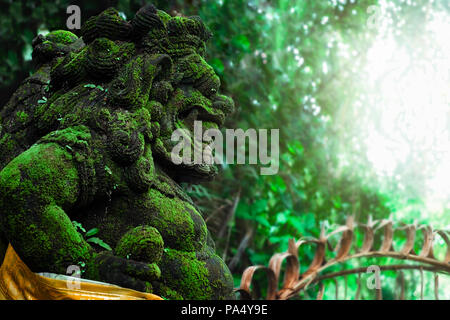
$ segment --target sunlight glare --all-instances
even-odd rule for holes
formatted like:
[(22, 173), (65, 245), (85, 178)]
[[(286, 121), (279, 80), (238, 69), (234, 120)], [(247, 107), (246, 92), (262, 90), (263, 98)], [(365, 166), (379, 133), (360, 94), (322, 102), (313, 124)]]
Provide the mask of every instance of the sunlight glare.
[(420, 47), (415, 43), (399, 44), (391, 34), (386, 36), (379, 37), (368, 52), (366, 71), (368, 76), (367, 83), (370, 96), (371, 120), (374, 124), (366, 128), (367, 157), (381, 176), (393, 176), (400, 168), (410, 166), (417, 171), (423, 170), (424, 181), (426, 188), (425, 201), (432, 211), (444, 207), (444, 202), (450, 200), (450, 122), (449, 75), (450, 67), (448, 55), (450, 51), (450, 39), (447, 34), (450, 29), (450, 16), (440, 13), (433, 13), (426, 29), (429, 33), (429, 40), (432, 45)]

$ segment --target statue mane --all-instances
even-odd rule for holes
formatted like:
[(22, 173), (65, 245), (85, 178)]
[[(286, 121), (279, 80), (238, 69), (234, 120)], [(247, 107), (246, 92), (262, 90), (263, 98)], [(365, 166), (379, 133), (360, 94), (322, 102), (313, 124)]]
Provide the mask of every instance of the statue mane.
[(198, 17), (173, 17), (149, 4), (139, 10), (130, 22), (125, 21), (116, 9), (110, 8), (86, 21), (81, 30), (81, 38), (68, 31), (54, 31), (45, 36), (40, 35), (33, 40), (33, 61), (38, 65), (38, 71), (23, 83), (0, 113), (0, 148), (4, 151), (0, 158), (0, 169), (19, 154), (51, 132), (77, 126), (85, 126), (98, 134), (107, 136), (109, 154), (114, 160), (124, 165), (135, 163), (143, 153), (145, 141), (150, 142), (156, 148), (160, 147), (159, 134), (164, 109), (176, 86), (195, 81), (207, 88), (216, 85), (210, 69), (197, 70), (190, 61), (204, 59), (206, 42), (212, 34)]

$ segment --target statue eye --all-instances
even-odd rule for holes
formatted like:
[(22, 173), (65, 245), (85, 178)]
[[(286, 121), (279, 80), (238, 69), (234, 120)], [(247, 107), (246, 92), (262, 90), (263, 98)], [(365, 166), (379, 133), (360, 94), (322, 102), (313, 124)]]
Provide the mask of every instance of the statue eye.
[(218, 89), (214, 87), (210, 88), (212, 87), (200, 88), (202, 87), (198, 88), (200, 91), (206, 98), (211, 99), (217, 95), (218, 91)]

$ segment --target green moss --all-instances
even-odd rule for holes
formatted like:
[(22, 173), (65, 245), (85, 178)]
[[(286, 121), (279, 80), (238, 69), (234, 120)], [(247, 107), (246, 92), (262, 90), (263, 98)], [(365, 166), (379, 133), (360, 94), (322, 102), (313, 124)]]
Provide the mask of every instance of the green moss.
[(76, 231), (62, 208), (69, 207), (77, 201), (78, 191), (78, 173), (72, 162), (72, 156), (56, 144), (49, 143), (35, 145), (10, 162), (0, 173), (0, 203), (3, 210), (6, 233), (9, 239), (24, 259), (33, 270), (37, 270), (64, 273), (66, 266), (81, 258), (89, 259), (90, 253), (90, 248)]
[(71, 32), (64, 30), (57, 30), (51, 32), (45, 36), (46, 40), (52, 42), (59, 43), (67, 45), (72, 43), (78, 39), (76, 35)]
[(23, 111), (18, 111), (16, 114), (17, 117), (19, 122), (24, 123), (26, 123), (29, 117), (27, 113)]
[(119, 51), (119, 47), (115, 42), (110, 40), (106, 38), (99, 38), (94, 41), (89, 48), (90, 51), (103, 54), (105, 55), (108, 54), (114, 55), (118, 53)]
[(114, 103), (127, 109), (134, 110), (142, 107), (147, 104), (153, 81), (156, 75), (157, 67), (150, 62), (150, 56), (144, 55), (139, 55), (127, 63), (121, 70), (117, 78), (111, 83), (110, 90), (113, 103)]
[(57, 130), (52, 132), (46, 136), (41, 139), (42, 142), (53, 142), (58, 144), (65, 149), (70, 153), (74, 160), (81, 161), (87, 161), (84, 154), (89, 145), (91, 138), (90, 130), (85, 126), (74, 126), (76, 127), (71, 127), (61, 130)]
[(195, 209), (189, 204), (177, 198), (168, 198), (158, 191), (154, 189), (150, 189), (148, 196), (148, 202), (149, 210), (155, 213), (149, 217), (151, 223), (161, 234), (166, 245), (173, 248), (185, 251), (195, 251), (199, 249), (205, 244), (207, 232), (206, 225), (201, 217)]
[(152, 227), (146, 226), (140, 226), (131, 230), (124, 235), (116, 246), (115, 254), (121, 257), (151, 263), (159, 263), (163, 254), (164, 242), (158, 230)]
[(81, 33), (85, 42), (89, 43), (99, 37), (105, 37), (112, 40), (125, 40), (129, 39), (129, 34), (131, 30), (131, 26), (121, 17), (118, 11), (114, 8), (108, 8), (100, 14), (98, 16), (94, 16), (88, 19), (84, 24), (81, 29)]
[[(55, 162), (57, 160), (65, 159), (70, 161), (73, 157), (63, 149), (54, 144), (38, 144), (23, 153), (18, 157), (12, 160), (2, 171), (3, 185), (7, 185), (11, 187), (15, 184), (19, 175), (21, 193), (14, 196), (15, 199), (20, 199), (19, 197), (25, 194), (38, 194), (42, 197), (51, 199), (57, 203), (62, 203), (68, 201), (75, 202), (77, 195), (77, 180), (78, 174), (76, 168)], [(65, 176), (59, 176), (63, 167)], [(26, 179), (24, 179), (24, 174), (26, 174)], [(14, 186), (19, 188), (19, 185)]]
[(170, 15), (165, 12), (161, 10), (157, 10), (157, 14), (160, 19), (164, 24), (164, 25), (168, 25), (166, 24), (173, 18)]
[(164, 285), (160, 285), (158, 289), (158, 293), (162, 298), (170, 300), (184, 300), (182, 295), (181, 295), (176, 291)]
[(82, 80), (86, 75), (86, 68), (85, 68), (87, 61), (88, 48), (84, 48), (79, 51), (74, 52), (70, 52), (64, 59), (57, 61), (51, 71), (51, 82), (54, 87), (60, 87), (64, 83), (68, 83), (72, 85), (76, 84)]
[(134, 276), (140, 279), (145, 279), (158, 280), (161, 276), (161, 271), (157, 264), (155, 263), (150, 263), (152, 264), (147, 264), (145, 269), (142, 269), (138, 271), (133, 267), (131, 265), (126, 269), (125, 270), (126, 273)]
[(42, 130), (47, 132), (58, 127), (59, 126), (59, 122), (63, 120), (65, 116), (72, 112), (76, 111), (76, 106), (80, 101), (79, 94), (84, 91), (79, 90), (81, 91), (75, 90), (48, 100), (46, 104), (41, 104), (37, 106), (36, 111), (36, 115), (38, 120), (37, 126)]
[(176, 288), (176, 291), (184, 297), (184, 299), (191, 299), (200, 300), (209, 299), (213, 296), (213, 292), (209, 278), (209, 272), (205, 265), (205, 262), (199, 261), (194, 252), (182, 252), (170, 249), (166, 249), (163, 256), (162, 265), (161, 263), (162, 277), (165, 285), (170, 288)]
[(3, 136), (0, 140), (0, 145), (3, 153), (4, 152), (5, 153), (12, 154), (17, 146), (16, 141), (15, 143), (14, 137), (9, 133), (7, 133), (3, 135)]

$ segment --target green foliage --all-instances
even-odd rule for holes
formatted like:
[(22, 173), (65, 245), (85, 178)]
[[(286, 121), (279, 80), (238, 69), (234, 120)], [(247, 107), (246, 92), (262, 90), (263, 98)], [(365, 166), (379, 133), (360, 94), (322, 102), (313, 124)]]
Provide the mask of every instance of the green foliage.
[(97, 228), (94, 228), (90, 229), (90, 230), (86, 232), (85, 237), (89, 238), (90, 237), (94, 236), (95, 235), (99, 232), (99, 229)]
[[(228, 247), (230, 259), (242, 239), (245, 227), (254, 229), (253, 238), (240, 268), (250, 264), (266, 263), (274, 252), (286, 249), (289, 237), (318, 236), (319, 221), (325, 220), (342, 223), (347, 215), (352, 214), (363, 221), (370, 213), (378, 218), (388, 217), (389, 211), (382, 195), (375, 189), (365, 185), (360, 176), (351, 172), (343, 173), (338, 172), (338, 142), (330, 138), (335, 130), (333, 119), (335, 115), (332, 105), (344, 100), (339, 97), (324, 97), (326, 90), (322, 88), (330, 77), (322, 73), (323, 60), (330, 61), (329, 69), (340, 71), (332, 56), (327, 55), (327, 46), (330, 34), (340, 31), (345, 38), (356, 37), (368, 16), (363, 9), (375, 2), (369, 1), (342, 6), (342, 11), (331, 3), (318, 1), (278, 1), (273, 4), (262, 1), (224, 1), (199, 8), (198, 12), (209, 25), (214, 34), (209, 50), (210, 62), (222, 77), (223, 88), (232, 94), (239, 109), (226, 127), (246, 128), (280, 128), (280, 173), (273, 176), (259, 176), (257, 167), (243, 166), (227, 166), (217, 181), (210, 184), (210, 193), (223, 198), (233, 198), (236, 194), (236, 181), (242, 187), (240, 199), (236, 212), (229, 244), (219, 242), (219, 248)], [(329, 17), (328, 23), (321, 24), (323, 17)], [(357, 8), (356, 16), (350, 13)], [(238, 15), (240, 19), (229, 19)], [(317, 112), (319, 104), (323, 108)], [(205, 197), (199, 193), (197, 198)]]
[(106, 243), (101, 239), (97, 237), (93, 237), (99, 232), (99, 228), (93, 228), (87, 231), (85, 229), (82, 225), (82, 224), (76, 221), (72, 221), (72, 223), (76, 229), (79, 233), (84, 234), (84, 239), (85, 237), (86, 241), (97, 245), (109, 251), (112, 251), (112, 248)]
[(79, 230), (85, 233), (86, 231), (82, 225), (82, 224), (76, 221), (72, 221), (72, 223), (78, 232)]
[(107, 250), (112, 251), (112, 249), (109, 245), (99, 238), (97, 237), (90, 237), (92, 238), (87, 238), (86, 241), (92, 243), (96, 244), (103, 248)]
[(43, 104), (47, 102), (47, 98), (46, 97), (42, 97), (42, 99), (38, 100), (39, 105), (40, 104)]
[[(240, 199), (235, 213), (229, 224), (231, 237), (218, 240), (218, 247), (228, 259), (228, 263), (232, 262), (249, 228), (253, 230), (252, 238), (232, 271), (238, 275), (247, 265), (267, 264), (273, 253), (286, 250), (288, 239), (319, 235), (321, 220), (329, 230), (338, 224), (343, 224), (347, 215), (354, 215), (357, 221), (365, 222), (370, 215), (376, 219), (387, 218), (393, 213), (406, 224), (421, 216), (424, 206), (417, 202), (418, 197), (409, 199), (400, 191), (398, 182), (388, 181), (389, 189), (381, 188), (381, 183), (367, 162), (352, 156), (350, 165), (344, 166), (342, 157), (344, 148), (352, 155), (364, 154), (364, 150), (358, 150), (354, 140), (359, 133), (351, 130), (357, 111), (348, 107), (361, 93), (361, 88), (352, 84), (362, 66), (358, 61), (363, 61), (376, 30), (367, 30), (367, 23), (370, 17), (369, 6), (378, 4), (376, 0), (354, 1), (323, 1), (283, 0), (273, 1), (226, 1), (210, 3), (198, 8), (198, 13), (209, 24), (214, 36), (208, 47), (209, 62), (221, 76), (223, 88), (233, 95), (238, 110), (225, 127), (243, 128), (280, 128), (280, 172), (273, 176), (259, 176), (257, 166), (225, 165), (217, 180), (209, 184), (207, 196), (202, 191), (191, 195), (205, 207), (204, 212), (216, 212), (220, 202), (210, 199)], [(357, 59), (352, 57), (345, 61), (338, 54), (340, 45), (352, 45), (358, 53)], [(422, 6), (410, 7), (404, 3), (405, 10), (419, 12)], [(305, 253), (307, 262), (312, 260), (312, 253)], [(213, 217), (207, 222), (214, 228)], [(362, 239), (358, 239), (357, 245), (362, 245)], [(419, 27), (406, 24), (415, 30)], [(241, 188), (238, 194), (237, 184)], [(201, 201), (207, 197), (210, 201)]]

